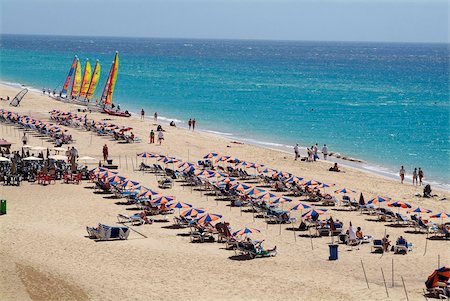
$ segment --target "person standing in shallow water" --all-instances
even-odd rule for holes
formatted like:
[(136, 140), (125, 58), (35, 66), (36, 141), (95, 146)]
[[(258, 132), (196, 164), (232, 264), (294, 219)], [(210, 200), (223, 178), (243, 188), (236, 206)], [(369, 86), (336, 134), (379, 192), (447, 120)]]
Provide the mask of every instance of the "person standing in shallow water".
[(424, 174), (423, 170), (419, 167), (418, 171), (419, 185), (422, 186), (424, 175)]
[(401, 166), (399, 173), (400, 179), (401, 179), (401, 183), (403, 184), (405, 175), (405, 171), (404, 166)]
[(154, 114), (154, 121), (157, 122), (158, 115), (156, 111)]
[(326, 144), (325, 143), (322, 149), (322, 153), (323, 153), (324, 160), (327, 160), (328, 152), (328, 148)]
[(294, 147), (294, 151), (295, 155), (294, 161), (295, 159), (296, 161), (299, 156), (299, 148), (297, 143)]
[(188, 127), (190, 131), (191, 129), (192, 123), (192, 119), (189, 119), (188, 122)]
[(192, 129), (194, 132), (196, 123), (195, 117), (192, 121)]
[(145, 112), (143, 108), (141, 110), (141, 120), (144, 120), (145, 114)]
[(418, 175), (417, 168), (414, 168), (413, 174), (412, 177), (412, 181), (413, 185), (418, 185)]

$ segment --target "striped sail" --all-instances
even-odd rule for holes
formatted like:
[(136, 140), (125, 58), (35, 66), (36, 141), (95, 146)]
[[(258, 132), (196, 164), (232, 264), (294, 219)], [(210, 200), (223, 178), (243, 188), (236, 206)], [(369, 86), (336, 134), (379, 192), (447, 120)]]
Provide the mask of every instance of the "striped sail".
[(75, 56), (72, 64), (67, 77), (64, 84), (63, 89), (62, 88), (61, 94), (67, 94), (68, 88), (70, 84), (70, 81), (75, 69), (77, 60), (77, 56)]
[(90, 59), (87, 59), (83, 75), (80, 93), (79, 95), (80, 99), (81, 97), (85, 97), (91, 80), (92, 73), (91, 66), (89, 60)]
[(119, 60), (118, 57), (118, 52), (116, 51), (115, 59), (114, 60), (111, 67), (107, 80), (102, 96), (102, 99), (101, 99), (104, 104), (111, 104), (112, 102), (112, 98), (114, 90), (117, 77)]
[(79, 59), (77, 59), (75, 74), (72, 86), (71, 95), (73, 97), (77, 97), (80, 91), (81, 83), (81, 65)]
[(91, 99), (96, 89), (97, 85), (99, 81), (101, 68), (100, 67), (99, 61), (97, 59), (94, 69), (91, 80), (89, 84), (85, 98), (87, 99)]

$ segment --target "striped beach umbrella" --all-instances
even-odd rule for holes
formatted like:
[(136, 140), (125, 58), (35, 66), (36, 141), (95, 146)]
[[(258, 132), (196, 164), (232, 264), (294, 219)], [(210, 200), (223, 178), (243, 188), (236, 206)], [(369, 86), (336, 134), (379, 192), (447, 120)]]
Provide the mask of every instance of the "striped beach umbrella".
[(178, 209), (187, 208), (191, 208), (192, 206), (192, 205), (187, 203), (178, 201), (179, 202), (173, 203), (168, 205), (167, 207), (173, 209), (177, 208)]
[(409, 203), (401, 201), (396, 201), (398, 202), (391, 202), (387, 204), (390, 207), (407, 208), (411, 208), (412, 207)]
[(191, 208), (181, 213), (181, 216), (185, 217), (189, 216), (192, 217), (196, 217), (200, 214), (206, 213), (205, 212), (205, 210), (196, 208)]
[(313, 209), (309, 211), (302, 215), (303, 218), (311, 218), (317, 215), (325, 214), (324, 213), (328, 210), (327, 209), (322, 209), (324, 208), (320, 209)]
[(279, 194), (275, 194), (270, 192), (266, 192), (262, 194), (257, 197), (259, 199), (263, 199), (276, 198), (280, 198), (280, 195)]
[(160, 195), (160, 192), (152, 190), (153, 189), (147, 189), (147, 190), (142, 192), (139, 196), (140, 197), (142, 197), (151, 198), (155, 196)]
[(119, 185), (123, 188), (129, 188), (134, 187), (138, 185), (139, 185), (139, 183), (135, 181), (129, 180), (127, 180), (122, 183)]
[(199, 216), (198, 223), (202, 223), (215, 221), (223, 217), (219, 214), (212, 214), (208, 213), (204, 215), (200, 217)]
[(343, 189), (336, 190), (335, 193), (338, 194), (347, 194), (356, 193), (356, 191), (349, 189), (345, 188), (341, 188)]
[(368, 204), (372, 204), (386, 202), (390, 202), (391, 200), (391, 198), (380, 196), (378, 196), (374, 198), (369, 201), (368, 200)]
[(278, 172), (276, 169), (266, 168), (262, 171), (264, 173), (268, 173), (273, 174)]
[(203, 159), (210, 159), (219, 155), (217, 154), (219, 153), (211, 152), (209, 153), (204, 156), (203, 155)]
[(184, 169), (191, 166), (194, 166), (194, 164), (189, 162), (182, 162), (184, 163), (180, 163), (178, 166), (178, 168), (180, 168)]
[(146, 158), (153, 158), (159, 156), (152, 153), (146, 152), (144, 152), (142, 153), (137, 154), (137, 157)]
[(315, 180), (311, 180), (303, 184), (305, 186), (316, 186), (321, 184), (321, 182)]
[(288, 183), (298, 183), (304, 179), (301, 177), (296, 176), (292, 176), (290, 177), (285, 181)]
[(233, 236), (241, 236), (247, 234), (256, 233), (260, 233), (260, 230), (253, 228), (246, 228), (248, 227), (241, 229), (233, 233)]
[(332, 184), (322, 183), (316, 186), (319, 188), (325, 188), (335, 186), (335, 184)]
[(303, 203), (298, 203), (300, 204), (297, 204), (293, 206), (289, 209), (290, 211), (299, 210), (301, 211), (305, 209), (311, 208), (312, 207), (308, 205)]
[(216, 162), (224, 162), (231, 158), (230, 156), (222, 156), (217, 159), (216, 158)]
[(231, 189), (240, 191), (244, 191), (248, 189), (253, 188), (251, 187), (253, 186), (242, 183), (237, 183), (231, 187)]
[(274, 204), (289, 202), (292, 202), (292, 199), (282, 196), (280, 196), (276, 198), (269, 203)]
[(429, 209), (418, 207), (417, 208), (413, 210), (409, 210), (408, 212), (421, 213), (429, 213), (433, 212)]
[(430, 216), (430, 218), (439, 218), (443, 219), (444, 218), (448, 218), (450, 217), (450, 213), (442, 212), (435, 214)]
[(113, 175), (113, 176), (108, 178), (108, 181), (111, 183), (119, 183), (125, 181), (126, 179), (125, 177), (117, 175)]
[(252, 187), (247, 191), (245, 191), (245, 194), (253, 196), (253, 195), (257, 195), (263, 193), (267, 192), (266, 191), (266, 190), (260, 188)]
[(151, 203), (156, 204), (166, 204), (170, 202), (175, 200), (175, 197), (173, 196), (161, 196), (159, 197), (154, 198), (156, 199), (151, 200)]
[(109, 169), (107, 168), (101, 167), (97, 167), (95, 168), (90, 170), (89, 173), (97, 173), (105, 171), (109, 171)]

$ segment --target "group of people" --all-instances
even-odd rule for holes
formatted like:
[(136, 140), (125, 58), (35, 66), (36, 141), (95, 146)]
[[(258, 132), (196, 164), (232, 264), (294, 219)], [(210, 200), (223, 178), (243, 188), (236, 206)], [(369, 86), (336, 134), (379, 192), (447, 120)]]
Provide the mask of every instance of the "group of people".
[[(158, 125), (157, 129), (158, 137), (157, 136), (159, 145), (161, 145), (163, 140), (164, 140), (164, 133), (161, 125)], [(152, 129), (149, 136), (150, 140), (149, 143), (151, 144), (155, 143), (155, 131)]]
[[(306, 160), (310, 162), (316, 161), (319, 157), (319, 148), (317, 142), (314, 146), (313, 144), (310, 148), (307, 148), (307, 155)], [(321, 151), (323, 155), (323, 159), (327, 161), (328, 153), (328, 148), (326, 144), (324, 144)], [(294, 156), (295, 154), (294, 160), (297, 160), (300, 156), (299, 144), (294, 145)]]
[[(424, 174), (423, 170), (419, 167), (418, 169), (416, 168), (414, 168), (412, 175), (412, 181), (413, 185), (418, 185), (422, 186), (423, 182)], [(399, 173), (400, 178), (402, 185), (404, 182), (406, 172), (404, 166), (401, 166)]]
[(195, 118), (193, 119), (190, 118), (188, 121), (188, 127), (190, 131), (192, 127), (193, 132), (195, 130), (196, 120)]

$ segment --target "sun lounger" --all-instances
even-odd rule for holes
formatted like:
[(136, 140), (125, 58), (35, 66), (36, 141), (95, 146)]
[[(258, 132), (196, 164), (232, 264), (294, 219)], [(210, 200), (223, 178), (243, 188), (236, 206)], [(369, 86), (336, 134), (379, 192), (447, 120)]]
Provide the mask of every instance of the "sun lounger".
[(97, 228), (90, 227), (86, 227), (89, 237), (98, 239), (99, 240), (113, 240), (117, 239), (122, 240), (126, 240), (128, 237), (130, 232), (128, 227), (124, 226), (112, 226), (101, 224), (99, 224)]
[[(117, 217), (119, 223), (130, 223), (134, 225), (142, 225), (146, 223), (146, 221), (139, 215), (141, 214), (135, 214), (131, 216), (126, 215), (122, 214), (118, 214)], [(147, 217), (148, 221), (152, 221), (151, 219)]]
[(275, 257), (277, 254), (277, 250), (276, 245), (273, 249), (267, 250), (265, 250), (262, 246), (263, 241), (260, 242), (256, 241), (243, 241), (237, 243), (237, 249), (242, 255), (246, 255), (252, 259), (259, 257)]
[(384, 251), (383, 241), (380, 239), (376, 239), (374, 240), (373, 240), (371, 249), (373, 253), (379, 252), (383, 253)]

